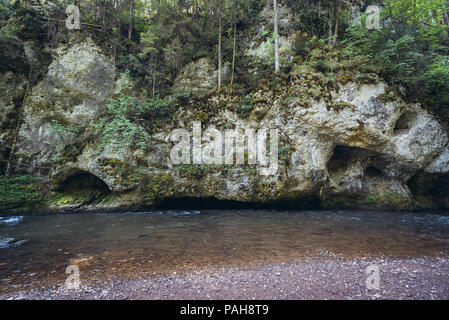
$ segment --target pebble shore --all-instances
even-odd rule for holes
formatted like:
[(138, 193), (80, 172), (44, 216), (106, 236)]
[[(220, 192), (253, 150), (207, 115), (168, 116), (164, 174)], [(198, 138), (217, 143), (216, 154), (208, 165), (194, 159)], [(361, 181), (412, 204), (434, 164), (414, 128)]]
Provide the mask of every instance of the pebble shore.
[[(347, 300), (360, 299), (364, 300), (381, 299), (449, 299), (449, 258), (425, 258), (393, 259), (389, 258), (335, 259), (311, 258), (280, 263), (269, 263), (257, 266), (249, 266), (218, 268), (204, 268), (200, 270), (191, 270), (180, 274), (174, 273), (170, 275), (138, 275), (101, 278), (81, 279), (80, 289), (67, 289), (64, 285), (39, 288), (3, 294), (0, 299), (44, 299), (48, 300), (59, 299), (148, 299), (152, 300), (163, 299), (196, 299), (200, 300), (215, 299), (243, 299), (248, 300), (257, 299), (330, 299)], [(379, 289), (368, 289), (366, 283), (371, 273), (367, 273), (367, 268), (373, 265), (379, 267)]]

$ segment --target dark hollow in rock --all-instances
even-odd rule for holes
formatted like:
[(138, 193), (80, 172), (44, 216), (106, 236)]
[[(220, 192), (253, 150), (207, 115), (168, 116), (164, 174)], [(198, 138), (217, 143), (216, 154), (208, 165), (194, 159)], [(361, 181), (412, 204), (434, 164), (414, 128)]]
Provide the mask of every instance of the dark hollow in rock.
[(411, 178), (407, 183), (407, 185), (412, 193), (415, 199), (420, 203), (429, 205), (433, 207), (441, 209), (449, 207), (449, 174), (436, 175), (432, 174), (426, 174), (420, 171)]
[(11, 148), (7, 147), (5, 149), (0, 151), (0, 175), (4, 175), (6, 170), (7, 163), (7, 159), (9, 158), (10, 149)]
[(372, 178), (377, 177), (382, 177), (383, 175), (382, 171), (377, 168), (373, 166), (368, 166), (365, 171), (365, 176)]
[(207, 209), (215, 209), (213, 210), (221, 209), (225, 210), (240, 209), (278, 209), (307, 210), (318, 210), (322, 208), (321, 201), (317, 196), (310, 196), (308, 197), (303, 197), (293, 200), (278, 201), (263, 203), (249, 202), (245, 202), (229, 200), (220, 200), (214, 197), (206, 198), (195, 198), (191, 197), (177, 198), (171, 198), (162, 200), (157, 206), (157, 208), (167, 210), (167, 209), (182, 210)]
[(340, 170), (345, 170), (351, 162), (353, 160), (362, 155), (366, 153), (366, 151), (360, 148), (337, 145), (334, 150), (333, 154), (328, 162), (327, 167), (329, 173), (337, 172)]
[(394, 128), (393, 132), (394, 136), (402, 133), (406, 133), (412, 126), (413, 121), (415, 117), (414, 114), (410, 113), (403, 113), (397, 121)]
[(110, 192), (110, 190), (104, 181), (103, 181), (94, 175), (84, 171), (80, 171), (67, 178), (60, 186), (59, 191), (61, 191), (68, 194), (72, 193), (76, 193), (79, 191), (93, 191), (100, 192), (106, 194)]

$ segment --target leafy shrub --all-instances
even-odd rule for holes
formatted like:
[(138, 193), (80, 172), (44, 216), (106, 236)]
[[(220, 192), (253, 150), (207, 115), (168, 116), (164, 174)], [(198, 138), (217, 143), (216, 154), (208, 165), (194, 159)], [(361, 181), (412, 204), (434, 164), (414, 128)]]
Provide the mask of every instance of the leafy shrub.
[(102, 147), (111, 142), (123, 147), (130, 147), (133, 149), (139, 149), (146, 150), (148, 141), (150, 137), (149, 131), (152, 130), (159, 121), (170, 116), (173, 110), (174, 102), (170, 100), (165, 100), (157, 98), (153, 99), (142, 99), (132, 96), (121, 94), (117, 99), (113, 99), (106, 106), (106, 112), (102, 115), (97, 123), (93, 125), (97, 134), (101, 134), (100, 141), (100, 146)]
[(13, 13), (14, 11), (12, 4), (10, 0), (0, 0), (0, 19), (5, 19)]
[(22, 205), (26, 204), (31, 205), (38, 202), (43, 200), (43, 193), (39, 190), (42, 179), (38, 177), (34, 177), (30, 175), (19, 175), (17, 176), (12, 176), (7, 180), (4, 176), (0, 176), (0, 209), (8, 209), (12, 207), (16, 207), (18, 204)]
[(440, 0), (430, 1), (419, 0), (413, 1), (390, 0), (383, 12), (383, 19), (385, 26), (380, 30), (367, 30), (363, 22), (366, 17), (362, 17), (362, 24), (348, 28), (346, 32), (346, 40), (341, 43), (345, 46), (345, 51), (365, 57), (365, 65), (373, 64), (384, 77), (392, 84), (405, 87), (409, 99), (422, 102), (437, 111), (441, 116), (449, 118), (449, 58), (448, 54), (449, 40), (448, 34), (449, 27), (441, 23), (443, 13), (445, 9), (445, 1)]

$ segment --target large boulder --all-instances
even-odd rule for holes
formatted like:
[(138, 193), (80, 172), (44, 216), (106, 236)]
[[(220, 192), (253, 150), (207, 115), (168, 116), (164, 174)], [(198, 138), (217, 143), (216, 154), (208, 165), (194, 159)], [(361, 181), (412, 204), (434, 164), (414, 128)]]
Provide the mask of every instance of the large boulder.
[(88, 38), (69, 47), (61, 46), (56, 50), (54, 58), (45, 76), (32, 90), (25, 104), (23, 122), (19, 135), (19, 139), (16, 154), (17, 160), (36, 165), (44, 165), (54, 163), (64, 148), (73, 142), (77, 134), (81, 133), (98, 114), (113, 93), (115, 82), (115, 72), (114, 65), (110, 58), (104, 55), (98, 47)]

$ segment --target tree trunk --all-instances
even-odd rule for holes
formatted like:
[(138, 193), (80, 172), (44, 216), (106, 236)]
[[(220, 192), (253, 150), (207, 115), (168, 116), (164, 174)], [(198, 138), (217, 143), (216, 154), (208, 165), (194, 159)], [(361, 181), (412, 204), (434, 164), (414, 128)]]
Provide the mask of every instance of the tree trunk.
[(416, 21), (416, 9), (417, 5), (416, 0), (414, 0), (413, 3), (413, 23), (417, 22)]
[(130, 0), (129, 15), (129, 22), (128, 35), (128, 39), (131, 40), (132, 38), (133, 26), (133, 22), (134, 0)]
[(222, 65), (222, 55), (221, 51), (222, 41), (222, 14), (221, 10), (222, 0), (219, 0), (218, 7), (218, 16), (219, 28), (218, 33), (219, 31), (218, 38), (218, 91), (222, 90), (221, 89)]
[(8, 158), (7, 165), (5, 173), (5, 177), (6, 181), (8, 181), (10, 173), (12, 161), (13, 159), (16, 146), (20, 129), (22, 121), (23, 116), (24, 108), (28, 94), (31, 82), (32, 71), (32, 67), (30, 65), (30, 69), (28, 77), (28, 81), (24, 94), (21, 107), (18, 111), (18, 117), (16, 126), (15, 130), (13, 134), (13, 141), (11, 147), (10, 153)]
[(116, 68), (116, 64), (117, 48), (117, 42), (115, 41), (113, 41), (113, 54), (114, 64), (114, 68)]
[(447, 0), (446, 6), (446, 10), (443, 15), (445, 24), (449, 26), (449, 0)]
[(195, 22), (198, 16), (198, 0), (196, 0), (194, 4), (193, 12), (194, 12), (193, 19)]
[(231, 82), (230, 81), (231, 86), (233, 85), (234, 77), (235, 64), (236, 50), (236, 19), (234, 22), (234, 26), (233, 43), (233, 54), (232, 65)]
[(155, 20), (156, 25), (159, 21), (160, 13), (161, 4), (161, 0), (158, 0), (157, 3), (157, 13), (155, 19)]
[(157, 63), (156, 54), (154, 54), (153, 63), (153, 76), (152, 93), (152, 97), (154, 100), (155, 95), (156, 83), (156, 69)]
[(334, 0), (334, 9), (335, 25), (334, 38), (333, 36), (332, 44), (335, 45), (338, 37), (339, 19), (339, 5), (338, 0)]
[(106, 7), (107, 5), (106, 0), (104, 0), (103, 3), (102, 21), (102, 25), (104, 29), (105, 24), (106, 14)]
[(388, 13), (391, 21), (391, 25), (394, 26), (394, 20), (391, 7), (391, 0), (388, 0), (387, 5), (388, 9)]
[(117, 46), (120, 46), (121, 40), (121, 33), (122, 17), (121, 12), (122, 7), (121, 7), (119, 2), (117, 0), (117, 6), (119, 10), (119, 15), (117, 33), (117, 42), (115, 46), (114, 60), (114, 64), (116, 67), (116, 54)]
[(277, 0), (273, 0), (274, 20), (274, 45), (275, 65), (275, 71), (276, 73), (279, 72), (279, 57), (278, 38), (278, 26), (277, 7)]

